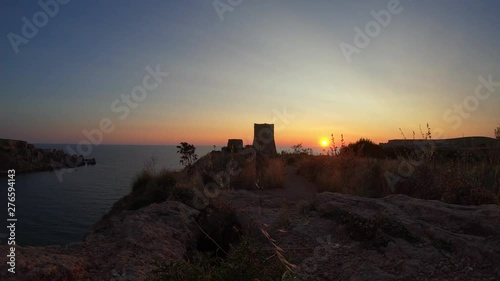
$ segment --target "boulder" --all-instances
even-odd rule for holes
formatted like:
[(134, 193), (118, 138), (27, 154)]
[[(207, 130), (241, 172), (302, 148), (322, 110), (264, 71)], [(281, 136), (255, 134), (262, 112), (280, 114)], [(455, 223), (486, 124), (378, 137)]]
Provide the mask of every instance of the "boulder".
[[(198, 229), (194, 224), (194, 218), (198, 215), (198, 211), (179, 202), (173, 201), (167, 201), (160, 204), (153, 204), (141, 209), (133, 211), (124, 211), (118, 214), (105, 217), (93, 227), (92, 231), (86, 236), (83, 242), (70, 244), (65, 246), (31, 247), (16, 246), (16, 275), (12, 274), (3, 269), (0, 273), (0, 280), (113, 280), (145, 280), (156, 267), (155, 260), (182, 259), (187, 249), (196, 239)], [(0, 252), (7, 253), (7, 246), (0, 246)], [(6, 255), (2, 255), (0, 262), (6, 265)]]

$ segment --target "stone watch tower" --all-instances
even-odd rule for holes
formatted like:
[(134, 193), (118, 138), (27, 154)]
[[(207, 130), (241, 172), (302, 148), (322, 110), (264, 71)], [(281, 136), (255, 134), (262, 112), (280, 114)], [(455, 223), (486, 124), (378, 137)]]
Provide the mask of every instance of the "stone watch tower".
[(258, 152), (265, 155), (276, 155), (277, 153), (274, 136), (274, 124), (254, 124), (254, 136), (253, 145)]

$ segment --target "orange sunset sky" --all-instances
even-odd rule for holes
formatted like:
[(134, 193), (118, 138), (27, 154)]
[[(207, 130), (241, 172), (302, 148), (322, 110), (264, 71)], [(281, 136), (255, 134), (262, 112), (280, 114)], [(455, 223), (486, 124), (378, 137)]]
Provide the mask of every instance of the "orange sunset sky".
[[(382, 15), (390, 1), (326, 1), (246, 1), (222, 13), (209, 1), (132, 1), (120, 6), (114, 1), (96, 1), (93, 6), (73, 1), (61, 7), (59, 12), (26, 43), (12, 42), (7, 35), (11, 33), (23, 36), (23, 17), (30, 19), (40, 8), (36, 2), (2, 4), (0, 29), (5, 36), (1, 43), (1, 137), (26, 140), (33, 143), (77, 143), (88, 138), (83, 132), (96, 132), (102, 119), (111, 121), (114, 130), (102, 134), (102, 144), (175, 144), (185, 141), (199, 145), (224, 145), (228, 138), (241, 138), (247, 145), (253, 140), (253, 123), (275, 123), (276, 145), (289, 146), (302, 142), (304, 146), (317, 147), (321, 138), (329, 138), (333, 132), (338, 145), (342, 133), (347, 143), (363, 137), (379, 142), (402, 137), (399, 128), (410, 138), (421, 136), (419, 126), (425, 131), (428, 122), (434, 134), (441, 131), (443, 137), (482, 136), (493, 137), (493, 130), (499, 124), (500, 86), (500, 35), (496, 1), (400, 1), (389, 21), (378, 23), (380, 29), (364, 46), (356, 45), (359, 30), (366, 34), (366, 26), (378, 20), (374, 14)], [(141, 88), (149, 88), (139, 100), (124, 100), (124, 96), (140, 93)], [(169, 74), (157, 80), (150, 72), (158, 70)], [(345, 45), (357, 47), (356, 52), (346, 57)]]

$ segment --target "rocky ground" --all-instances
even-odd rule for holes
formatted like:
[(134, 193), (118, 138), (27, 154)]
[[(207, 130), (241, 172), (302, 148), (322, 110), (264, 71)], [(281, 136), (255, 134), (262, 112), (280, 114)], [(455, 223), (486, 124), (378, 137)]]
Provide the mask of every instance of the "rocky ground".
[(289, 261), (298, 266), (297, 273), (304, 280), (500, 280), (500, 268), (497, 261), (500, 260), (500, 208), (496, 205), (485, 205), (477, 207), (467, 207), (447, 204), (437, 201), (429, 201), (411, 198), (403, 195), (394, 195), (381, 199), (370, 199), (331, 193), (319, 193), (311, 204), (305, 201), (300, 202), (278, 201), (275, 195), (226, 194), (239, 207), (238, 216), (245, 220), (244, 225), (266, 224), (266, 229), (282, 248), (286, 250)]
[[(0, 273), (0, 280), (126, 280), (143, 280), (155, 269), (155, 260), (172, 259), (181, 259), (185, 253), (187, 246), (195, 240), (194, 218), (198, 215), (198, 211), (179, 202), (173, 201), (168, 201), (161, 204), (154, 204), (136, 211), (125, 211), (115, 216), (104, 219), (95, 225), (91, 233), (86, 236), (83, 242), (62, 246), (38, 247), (16, 247), (16, 274), (9, 273), (4, 268)], [(6, 266), (6, 255), (2, 254), (1, 265)], [(1, 246), (0, 251), (7, 254), (7, 246)]]
[[(299, 279), (308, 280), (500, 280), (500, 205), (462, 206), (412, 198), (402, 195), (394, 195), (379, 199), (362, 198), (334, 193), (315, 194), (315, 187), (289, 170), (287, 182), (284, 189), (265, 191), (227, 191), (219, 198), (232, 206), (244, 232), (262, 235), (260, 228), (266, 231), (285, 252), (287, 260), (297, 266), (295, 270)], [(155, 268), (155, 260), (182, 259), (189, 249), (193, 248), (200, 231), (195, 222), (201, 211), (174, 200), (157, 204), (153, 204), (135, 211), (126, 211), (104, 218), (98, 223), (82, 242), (63, 246), (41, 247), (16, 247), (16, 274), (12, 275), (5, 269), (0, 270), (0, 280), (145, 280)], [(199, 203), (191, 205), (203, 208), (205, 200), (199, 197)], [(2, 254), (0, 260), (6, 266), (6, 255)], [(7, 253), (7, 246), (1, 246), (0, 252)]]

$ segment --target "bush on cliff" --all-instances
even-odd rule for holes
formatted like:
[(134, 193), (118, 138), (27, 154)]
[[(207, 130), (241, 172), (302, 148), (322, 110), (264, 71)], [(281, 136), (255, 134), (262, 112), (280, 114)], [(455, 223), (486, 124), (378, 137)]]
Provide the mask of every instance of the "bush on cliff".
[[(166, 201), (172, 194), (176, 184), (177, 173), (175, 172), (165, 170), (155, 173), (147, 169), (143, 169), (134, 179), (132, 185), (132, 191), (127, 195), (115, 203), (112, 208), (111, 213), (116, 213), (125, 210), (136, 210), (154, 203), (160, 203)], [(182, 196), (181, 199), (186, 199), (186, 196)]]

